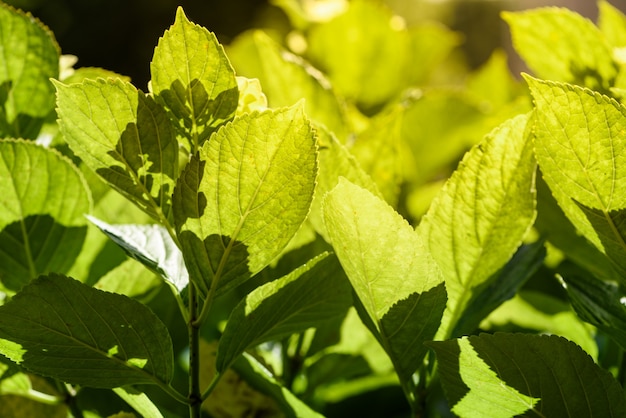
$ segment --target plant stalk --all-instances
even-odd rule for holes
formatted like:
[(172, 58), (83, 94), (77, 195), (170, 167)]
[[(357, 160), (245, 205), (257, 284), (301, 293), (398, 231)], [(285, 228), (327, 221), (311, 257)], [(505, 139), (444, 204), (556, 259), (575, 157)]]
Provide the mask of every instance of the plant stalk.
[(200, 325), (197, 320), (198, 314), (198, 302), (199, 298), (194, 282), (189, 282), (189, 318), (188, 322), (189, 344), (189, 406), (190, 418), (200, 418), (202, 399), (200, 389), (199, 375), (200, 371), (199, 336)]

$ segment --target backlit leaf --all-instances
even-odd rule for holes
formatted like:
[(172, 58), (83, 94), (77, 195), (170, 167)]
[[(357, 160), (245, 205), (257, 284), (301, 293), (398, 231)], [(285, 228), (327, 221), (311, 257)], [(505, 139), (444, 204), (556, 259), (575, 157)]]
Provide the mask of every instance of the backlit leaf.
[(9, 302), (0, 307), (0, 353), (34, 373), (50, 376), (65, 382), (103, 388), (111, 388), (133, 384), (151, 384), (168, 385), (173, 373), (173, 359), (172, 344), (166, 327), (147, 307), (127, 297), (97, 290), (65, 276), (51, 274), (47, 276), (41, 276), (28, 285)]
[(240, 303), (235, 308), (231, 314), (219, 344), (216, 361), (217, 372), (224, 372), (236, 357), (246, 349), (267, 341), (280, 339), (318, 325), (324, 321), (345, 314), (352, 303), (351, 290), (338, 262), (334, 256), (324, 253), (286, 276), (268, 283), (255, 289)]
[[(626, 227), (624, 223), (626, 204), (626, 141), (623, 136), (626, 131), (626, 109), (615, 101), (592, 91), (568, 84), (543, 81), (526, 77), (537, 109), (534, 127), (536, 157), (545, 180), (560, 207), (578, 231), (611, 260), (623, 276), (626, 271)], [(580, 115), (576, 119), (570, 115)]]
[(420, 365), (426, 352), (423, 342), (433, 337), (439, 325), (445, 305), (446, 295), (440, 270), (419, 236), (405, 220), (383, 201), (369, 192), (342, 178), (338, 185), (325, 196), (324, 212), (327, 229), (334, 249), (372, 325), (374, 332), (390, 357), (401, 380), (407, 382)]
[(30, 15), (14, 9), (0, 2), (0, 51), (2, 51), (2, 65), (0, 65), (0, 137), (36, 138), (44, 120), (54, 109), (54, 88), (50, 82), (50, 78), (58, 78), (60, 50), (52, 34), (47, 27)]
[(192, 154), (203, 144), (218, 127), (234, 117), (239, 95), (234, 71), (215, 35), (204, 28), (189, 21), (180, 6), (177, 10), (175, 22), (160, 39), (151, 62), (151, 88), (156, 97), (171, 113), (172, 122), (189, 143)]
[(178, 236), (190, 277), (204, 292), (214, 285), (218, 293), (228, 290), (264, 268), (277, 256), (292, 238), (306, 217), (312, 199), (317, 169), (316, 147), (313, 131), (300, 106), (273, 111), (245, 114), (223, 127), (191, 160), (181, 175), (174, 194), (175, 219)]
[(542, 78), (576, 84), (607, 93), (617, 75), (617, 67), (613, 60), (612, 50), (598, 28), (589, 20), (570, 10), (551, 7), (536, 9), (513, 13), (509, 12), (503, 13), (503, 18), (510, 24), (514, 47), (534, 73)]
[(87, 230), (84, 214), (90, 212), (91, 198), (82, 175), (70, 161), (55, 151), (38, 146), (34, 143), (18, 140), (0, 140), (0, 279), (5, 288), (16, 291), (40, 274), (51, 272), (67, 272), (80, 252)]
[(275, 108), (293, 105), (304, 98), (305, 112), (313, 121), (324, 126), (343, 141), (346, 135), (346, 124), (344, 110), (329, 82), (319, 71), (306, 62), (302, 58), (283, 49), (266, 34), (260, 31), (252, 31), (240, 35), (228, 49), (229, 56), (237, 70), (238, 74), (259, 79), (264, 93), (266, 94), (269, 106)]
[(448, 296), (448, 305), (444, 316), (441, 335), (449, 334), (459, 319), (479, 286), (484, 285), (508, 262), (522, 242), (523, 238), (535, 219), (535, 165), (531, 142), (527, 140), (525, 132), (527, 116), (518, 116), (502, 125), (466, 154), (458, 168), (435, 199), (419, 227), (433, 256), (444, 274)]
[(571, 417), (576, 416), (601, 417), (620, 417), (626, 415), (626, 403), (621, 386), (608, 372), (598, 367), (588, 355), (575, 344), (561, 337), (544, 335), (514, 334), (497, 333), (493, 335), (484, 334), (453, 340), (428, 343), (436, 351), (439, 362), (439, 370), (446, 395), (453, 412), (462, 417), (510, 417), (520, 415), (551, 417)]
[(99, 175), (108, 183), (160, 223), (167, 224), (171, 206), (171, 195), (178, 172), (178, 146), (172, 127), (164, 109), (149, 96), (138, 90), (130, 84), (119, 79), (84, 80), (81, 84), (66, 85), (56, 82), (58, 100), (57, 105), (60, 126), (66, 141), (74, 152), (85, 164)]

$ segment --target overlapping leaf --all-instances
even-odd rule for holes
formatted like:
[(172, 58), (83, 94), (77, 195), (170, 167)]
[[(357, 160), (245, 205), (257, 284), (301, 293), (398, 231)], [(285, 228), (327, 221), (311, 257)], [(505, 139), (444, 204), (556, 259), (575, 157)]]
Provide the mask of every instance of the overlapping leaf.
[(537, 111), (534, 128), (536, 157), (545, 180), (562, 210), (579, 232), (609, 258), (622, 274), (626, 271), (626, 228), (624, 224), (626, 204), (626, 143), (623, 133), (626, 129), (626, 109), (615, 101), (592, 91), (568, 84), (543, 81), (527, 77)]
[(609, 373), (597, 366), (589, 356), (574, 343), (557, 336), (540, 336), (524, 334), (482, 334), (455, 340), (428, 343), (438, 355), (440, 373), (445, 392), (453, 412), (462, 417), (508, 417), (526, 414), (548, 417), (570, 416), (607, 417), (620, 417), (626, 415), (626, 403), (621, 386)]
[(43, 148), (31, 142), (12, 140), (1, 140), (0, 145), (0, 216), (0, 278), (4, 287), (16, 291), (40, 274), (50, 272), (67, 272), (80, 252), (87, 230), (84, 214), (90, 211), (91, 199), (83, 177), (72, 163), (55, 151)]
[(0, 70), (0, 137), (32, 138), (36, 137), (45, 119), (54, 108), (54, 89), (49, 79), (59, 77), (59, 62), (60, 50), (51, 32), (42, 24), (31, 16), (0, 3), (0, 48), (3, 52)]
[(0, 308), (0, 353), (33, 372), (55, 378), (65, 382), (103, 388), (111, 388), (139, 383), (167, 385), (172, 378), (173, 368), (173, 357), (172, 344), (166, 327), (147, 307), (127, 297), (97, 290), (65, 276), (53, 275), (41, 276), (28, 285), (9, 302)]
[(450, 333), (478, 287), (487, 283), (512, 257), (535, 218), (535, 164), (531, 143), (527, 139), (525, 132), (527, 116), (518, 116), (495, 130), (467, 154), (435, 200), (419, 227), (433, 256), (444, 274), (448, 296), (448, 304), (441, 331), (442, 335)]
[(191, 160), (179, 179), (174, 195), (175, 220), (177, 231), (190, 277), (205, 292), (214, 285), (218, 293), (229, 289), (261, 270), (282, 251), (306, 217), (311, 203), (317, 171), (317, 156), (314, 134), (301, 106), (272, 111), (246, 114), (223, 127)]
[(159, 225), (110, 225), (93, 217), (89, 217), (89, 220), (118, 245), (126, 251), (128, 255), (140, 262), (172, 284), (180, 292), (188, 285), (189, 279), (188, 273), (185, 267), (182, 254), (165, 228)]
[(364, 318), (391, 358), (402, 381), (406, 384), (421, 363), (426, 352), (423, 342), (433, 337), (440, 323), (446, 300), (446, 294), (441, 273), (435, 261), (429, 253), (421, 238), (405, 220), (383, 201), (366, 190), (342, 179), (336, 187), (325, 196), (324, 207), (325, 221), (332, 245), (369, 319)]
[(174, 24), (163, 36), (156, 47), (151, 65), (151, 88), (156, 97), (171, 113), (172, 123), (179, 128), (179, 132), (189, 141), (190, 150), (193, 154), (218, 127), (234, 117), (239, 95), (234, 71), (215, 35), (206, 29), (189, 21), (179, 6)]
[(613, 60), (612, 50), (598, 28), (589, 20), (570, 10), (557, 8), (541, 8), (515, 13), (505, 12), (503, 16), (510, 26), (515, 47), (526, 63), (539, 77), (571, 83), (591, 88), (599, 91), (608, 92), (617, 75), (617, 66)]
[(116, 79), (84, 80), (81, 84), (65, 85), (57, 82), (57, 111), (60, 118), (59, 122), (66, 141), (82, 161), (112, 186), (160, 223), (167, 224), (171, 206), (171, 196), (178, 171), (178, 146), (173, 129), (165, 110), (150, 97), (138, 90), (129, 83)]
[(249, 294), (235, 308), (231, 314), (227, 325), (220, 340), (216, 361), (217, 372), (224, 372), (235, 359), (246, 349), (267, 341), (280, 339), (318, 325), (326, 320), (346, 313), (352, 302), (350, 286), (336, 258), (328, 253), (324, 253), (286, 276), (257, 288)]

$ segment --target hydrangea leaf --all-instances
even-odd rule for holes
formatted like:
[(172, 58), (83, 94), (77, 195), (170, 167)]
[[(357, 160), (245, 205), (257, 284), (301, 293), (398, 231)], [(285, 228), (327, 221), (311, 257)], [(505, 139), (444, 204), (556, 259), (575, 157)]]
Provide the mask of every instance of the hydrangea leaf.
[(215, 35), (204, 28), (189, 21), (180, 6), (176, 13), (175, 22), (160, 39), (151, 62), (151, 88), (156, 98), (169, 110), (172, 122), (186, 139), (193, 154), (210, 136), (218, 127), (234, 117), (238, 102), (239, 94), (234, 71)]
[(448, 296), (448, 305), (444, 316), (441, 335), (449, 335), (481, 285), (485, 286), (510, 259), (521, 244), (523, 238), (535, 220), (535, 162), (531, 143), (525, 132), (527, 117), (522, 115), (508, 121), (495, 130), (465, 155), (458, 168), (435, 199), (419, 227), (434, 257), (444, 274)]
[(542, 78), (576, 84), (607, 93), (613, 84), (618, 72), (617, 66), (613, 59), (613, 51), (600, 31), (591, 21), (572, 11), (560, 8), (550, 7), (512, 13), (508, 12), (503, 13), (503, 18), (510, 26), (514, 45), (516, 50), (536, 75)]
[(592, 417), (620, 417), (626, 415), (626, 402), (620, 385), (607, 371), (602, 369), (577, 345), (559, 336), (497, 333), (493, 335), (484, 334), (452, 340), (427, 343), (437, 354), (443, 387), (453, 412), (462, 417), (481, 417), (500, 418), (529, 414), (548, 417), (581, 415)]
[[(626, 206), (626, 142), (622, 134), (626, 129), (626, 109), (614, 100), (587, 89), (564, 83), (542, 81), (527, 76), (536, 109), (534, 128), (536, 157), (545, 180), (560, 207), (578, 231), (611, 260), (613, 264), (623, 276), (626, 271), (626, 251), (624, 219)], [(581, 115), (574, 119), (570, 115)]]
[(214, 286), (217, 294), (230, 289), (267, 266), (283, 249), (295, 234), (307, 215), (311, 204), (317, 171), (317, 154), (314, 134), (301, 106), (264, 112), (245, 114), (225, 126), (193, 156), (180, 177), (174, 195), (175, 220), (178, 236), (190, 277), (203, 292)]
[(241, 302), (237, 305), (231, 314), (219, 344), (216, 361), (217, 372), (224, 372), (237, 357), (246, 349), (271, 340), (276, 341), (295, 333), (302, 332), (311, 327), (315, 327), (326, 320), (345, 315), (352, 302), (350, 286), (336, 258), (328, 253), (323, 253), (289, 274), (255, 289)]
[(323, 125), (343, 141), (347, 133), (345, 111), (326, 77), (318, 70), (306, 62), (302, 58), (283, 49), (265, 33), (257, 30), (245, 33), (239, 36), (228, 49), (228, 53), (238, 73), (247, 77), (258, 78), (268, 101), (269, 106), (275, 108), (293, 105), (304, 98), (305, 111), (312, 121)]
[(0, 66), (0, 137), (36, 138), (46, 118), (54, 109), (54, 88), (49, 79), (59, 77), (59, 69), (60, 49), (48, 28), (31, 16), (2, 3), (0, 3), (0, 50), (4, 51), (2, 55), (2, 66)]
[(149, 96), (138, 90), (132, 85), (119, 79), (84, 80), (81, 84), (65, 85), (56, 81), (57, 93), (57, 110), (62, 133), (73, 152), (90, 168), (99, 175), (109, 184), (160, 223), (167, 226), (171, 207), (171, 196), (178, 171), (178, 144), (165, 110)]
[(0, 277), (4, 288), (16, 291), (40, 274), (51, 272), (68, 272), (80, 252), (87, 230), (84, 214), (89, 213), (91, 206), (91, 197), (84, 180), (77, 168), (67, 159), (54, 150), (46, 149), (33, 143), (20, 140), (0, 140), (0, 229)]
[(418, 369), (426, 352), (423, 342), (433, 337), (439, 326), (446, 300), (446, 294), (441, 273), (435, 261), (429, 253), (421, 238), (405, 220), (383, 201), (368, 191), (349, 182), (342, 178), (337, 186), (326, 195), (324, 202), (324, 215), (327, 228), (334, 249), (367, 316), (364, 320), (371, 328), (389, 355), (401, 380), (406, 385), (414, 372)]
[(146, 306), (127, 297), (98, 290), (65, 276), (51, 274), (47, 276), (41, 276), (22, 289), (11, 301), (0, 307), (0, 353), (32, 372), (55, 378), (65, 382), (101, 388), (112, 388), (134, 384), (148, 384), (169, 385), (173, 371), (173, 353), (171, 340), (167, 328)]

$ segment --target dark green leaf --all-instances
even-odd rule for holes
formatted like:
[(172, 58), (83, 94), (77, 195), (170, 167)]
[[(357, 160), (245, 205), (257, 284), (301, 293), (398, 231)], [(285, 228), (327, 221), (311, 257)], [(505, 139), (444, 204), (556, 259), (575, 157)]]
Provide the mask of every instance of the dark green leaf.
[(29, 370), (70, 383), (103, 388), (111, 388), (133, 384), (150, 384), (169, 385), (173, 371), (173, 357), (172, 344), (166, 327), (148, 308), (128, 297), (97, 290), (65, 276), (51, 274), (47, 276), (41, 276), (29, 284), (9, 302), (0, 307), (0, 353)]
[(352, 302), (351, 291), (348, 280), (344, 275), (338, 262), (334, 256), (324, 253), (288, 275), (259, 287), (246, 296), (244, 300), (236, 306), (231, 314), (220, 341), (216, 361), (217, 372), (223, 372), (246, 349), (267, 341), (280, 339), (318, 325), (324, 321), (345, 314)]
[(626, 401), (621, 387), (609, 373), (597, 366), (589, 356), (574, 343), (557, 336), (500, 333), (492, 335), (484, 334), (453, 340), (428, 343), (438, 355), (440, 373), (445, 392), (453, 412), (461, 416), (501, 417), (524, 415), (547, 417), (623, 417), (626, 413)]

